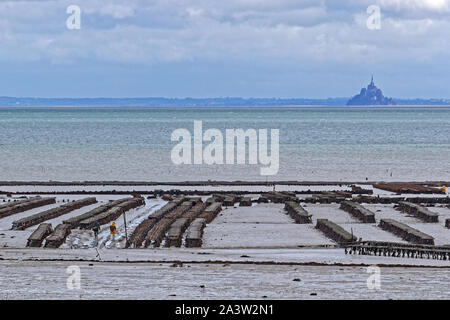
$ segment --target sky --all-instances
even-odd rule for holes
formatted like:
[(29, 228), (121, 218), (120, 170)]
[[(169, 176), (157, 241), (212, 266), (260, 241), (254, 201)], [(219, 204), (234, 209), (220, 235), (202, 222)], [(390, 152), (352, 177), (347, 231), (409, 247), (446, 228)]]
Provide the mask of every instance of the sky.
[[(399, 98), (450, 98), (450, 0), (162, 0), (0, 0), (0, 96), (33, 97), (254, 97), (307, 98), (348, 97), (358, 93), (361, 87), (367, 86), (373, 73), (375, 82), (387, 96)], [(73, 13), (66, 10), (72, 5), (77, 5), (81, 9), (79, 29), (68, 29), (67, 21)], [(379, 28), (373, 28), (373, 11), (368, 10), (369, 6), (377, 6), (380, 10)]]

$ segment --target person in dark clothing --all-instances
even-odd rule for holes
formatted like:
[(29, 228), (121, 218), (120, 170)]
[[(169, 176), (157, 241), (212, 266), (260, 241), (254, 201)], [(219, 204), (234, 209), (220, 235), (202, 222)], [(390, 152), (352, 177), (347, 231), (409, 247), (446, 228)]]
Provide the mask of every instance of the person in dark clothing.
[(98, 240), (98, 234), (100, 230), (100, 225), (98, 221), (95, 221), (92, 229), (93, 230), (96, 244), (97, 244)]

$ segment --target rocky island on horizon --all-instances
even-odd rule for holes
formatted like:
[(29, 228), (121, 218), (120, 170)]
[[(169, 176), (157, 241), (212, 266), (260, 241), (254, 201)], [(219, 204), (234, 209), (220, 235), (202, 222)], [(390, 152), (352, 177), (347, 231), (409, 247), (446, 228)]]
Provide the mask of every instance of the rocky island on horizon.
[(372, 76), (371, 81), (367, 88), (362, 88), (359, 94), (351, 98), (347, 103), (348, 106), (355, 105), (396, 105), (392, 98), (388, 98), (384, 96), (381, 89), (380, 89), (374, 84), (373, 75)]

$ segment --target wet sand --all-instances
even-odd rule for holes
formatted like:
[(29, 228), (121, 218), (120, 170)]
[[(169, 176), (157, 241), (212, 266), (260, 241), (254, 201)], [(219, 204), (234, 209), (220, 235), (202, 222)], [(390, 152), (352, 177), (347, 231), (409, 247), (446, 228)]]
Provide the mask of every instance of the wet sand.
[[(14, 269), (9, 262), (0, 261), (0, 274), (8, 274), (7, 278), (1, 277), (0, 299), (189, 299), (347, 299), (447, 299), (450, 288), (450, 269), (391, 268), (383, 266), (380, 270), (380, 289), (368, 289), (367, 280), (370, 275), (365, 267), (304, 266), (286, 265), (277, 266), (271, 265), (220, 264), (184, 264), (175, 266), (169, 263), (150, 264), (65, 262), (34, 262), (22, 261), (14, 263)], [(66, 271), (67, 267), (74, 265), (80, 268), (81, 289), (68, 289), (66, 284), (69, 275)]]

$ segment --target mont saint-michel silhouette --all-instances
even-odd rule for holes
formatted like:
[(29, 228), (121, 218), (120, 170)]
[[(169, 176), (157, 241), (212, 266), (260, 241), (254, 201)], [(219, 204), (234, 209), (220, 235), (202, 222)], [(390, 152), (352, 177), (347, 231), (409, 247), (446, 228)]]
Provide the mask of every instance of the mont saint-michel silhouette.
[(384, 97), (381, 89), (380, 89), (374, 84), (373, 75), (371, 81), (367, 88), (362, 88), (359, 94), (350, 99), (347, 103), (347, 105), (395, 105), (396, 103), (390, 98)]

